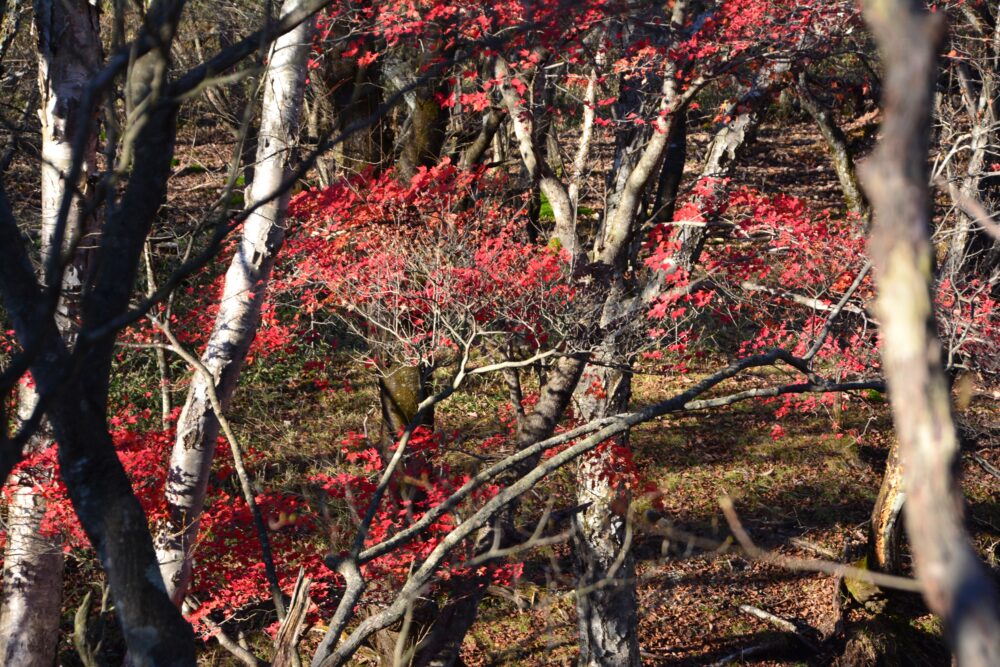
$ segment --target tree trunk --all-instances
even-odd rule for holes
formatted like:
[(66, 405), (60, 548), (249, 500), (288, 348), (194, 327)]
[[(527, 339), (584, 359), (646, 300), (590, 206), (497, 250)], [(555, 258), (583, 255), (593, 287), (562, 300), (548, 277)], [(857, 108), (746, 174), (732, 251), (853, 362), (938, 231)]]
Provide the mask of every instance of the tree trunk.
[(944, 41), (944, 22), (939, 15), (929, 15), (918, 3), (901, 0), (865, 0), (863, 13), (882, 51), (886, 71), (884, 95), (885, 118), (878, 147), (863, 167), (862, 179), (875, 213), (872, 229), (871, 253), (875, 272), (882, 340), (880, 348), (902, 460), (907, 497), (906, 530), (914, 557), (915, 570), (929, 608), (942, 618), (958, 663), (964, 667), (985, 667), (1000, 664), (1000, 599), (995, 580), (978, 557), (963, 523), (963, 495), (955, 477), (960, 448), (950, 403), (949, 384), (943, 367), (941, 345), (937, 338), (932, 295), (933, 252), (929, 236), (931, 201), (927, 160), (933, 89), (937, 78), (936, 51)]
[[(0, 605), (0, 657), (5, 665), (29, 667), (49, 667), (54, 664), (57, 656), (61, 607), (63, 565), (62, 540), (57, 536), (46, 536), (40, 530), (46, 511), (46, 502), (33, 491), (33, 485), (48, 482), (45, 473), (24, 471), (10, 480), (15, 490), (8, 505), (7, 542), (4, 554), (3, 581), (3, 596)], [(51, 445), (51, 432), (44, 423), (28, 444), (27, 451), (36, 451)], [(22, 418), (26, 418), (34, 407), (37, 397), (34, 391), (21, 386), (19, 400)]]
[(318, 137), (330, 131), (349, 132), (343, 141), (334, 146), (332, 153), (338, 168), (349, 173), (357, 173), (373, 167), (378, 171), (385, 166), (391, 149), (391, 139), (386, 123), (376, 117), (383, 100), (382, 88), (379, 84), (379, 65), (359, 67), (354, 59), (339, 57), (335, 54), (328, 54), (329, 65), (313, 83), (316, 103), (322, 114), (329, 116), (328, 120), (333, 126), (313, 135)]
[(483, 117), (481, 130), (470, 144), (464, 150), (458, 163), (461, 169), (470, 169), (480, 164), (488, 150), (494, 143), (503, 119), (500, 113), (495, 108), (490, 108)]
[[(721, 197), (723, 193), (723, 183), (754, 140), (771, 100), (771, 96), (782, 74), (788, 70), (788, 62), (770, 63), (761, 70), (753, 86), (739, 97), (731, 102), (724, 115), (731, 120), (718, 127), (708, 149), (701, 175), (710, 193), (706, 197)], [(676, 265), (689, 272), (698, 261), (706, 238), (707, 225), (686, 224), (679, 227), (677, 238), (680, 248), (676, 255)]]
[[(302, 102), (312, 22), (306, 21), (277, 40), (272, 47), (264, 85), (263, 109), (258, 141), (257, 164), (248, 205), (271, 198), (256, 209), (244, 223), (240, 244), (227, 272), (223, 295), (213, 329), (201, 360), (215, 379), (215, 390), (224, 409), (228, 409), (247, 353), (257, 331), (261, 307), (272, 268), (284, 239), (284, 221), (289, 195), (287, 189), (275, 197), (289, 173), (288, 165), (295, 145)], [(192, 551), (196, 542), (219, 425), (211, 406), (207, 382), (202, 374), (195, 373), (177, 428), (176, 441), (172, 451), (166, 494), (171, 513), (169, 523), (158, 537), (157, 548), (161, 571), (174, 604), (181, 605), (191, 581)], [(282, 6), (282, 16), (297, 10), (302, 0), (286, 0)]]
[[(164, 197), (175, 145), (177, 108), (172, 95), (163, 95), (170, 61), (168, 52), (183, 10), (184, 0), (155, 0), (147, 11), (148, 24), (157, 27), (158, 46), (133, 61), (127, 80), (132, 103), (143, 105), (155, 95), (159, 103), (149, 105), (135, 131), (128, 176), (114, 207), (107, 212), (81, 301), (83, 348), (78, 344), (72, 354), (67, 349), (56, 321), (42, 306), (50, 296), (46, 287), (37, 283), (20, 230), (5, 193), (0, 188), (0, 297), (21, 345), (38, 350), (29, 367), (40, 396), (47, 400), (46, 411), (58, 443), (59, 469), (75, 512), (106, 573), (117, 618), (126, 641), (141, 665), (195, 665), (194, 639), (191, 628), (168, 598), (158, 570), (146, 516), (135, 496), (107, 428), (110, 381), (118, 328), (128, 309), (144, 243), (157, 210)], [(75, 118), (85, 118), (97, 110), (94, 101), (76, 110)], [(4, 466), (15, 457), (4, 455)]]
[(671, 133), (658, 180), (653, 207), (648, 216), (650, 222), (656, 223), (672, 221), (687, 159), (687, 130), (688, 108), (684, 107), (678, 111), (675, 120), (671, 126)]
[[(83, 90), (103, 62), (97, 10), (87, 2), (35, 2), (35, 25), (39, 42), (39, 82), (42, 141), (41, 194), (41, 232), (42, 246), (40, 275), (44, 284), (46, 267), (54, 251), (53, 244), (60, 206), (67, 190), (64, 175), (69, 169)], [(7, 526), (8, 537), (3, 564), (3, 591), (0, 603), (0, 653), (6, 666), (50, 666), (56, 661), (61, 607), (63, 560), (61, 536), (44, 534), (40, 527), (46, 512), (46, 502), (34, 493), (32, 486), (52, 481), (38, 478), (43, 472), (24, 471), (11, 480), (16, 489), (8, 507)], [(93, 241), (86, 237), (95, 230), (93, 211), (86, 210), (93, 202), (74, 196), (68, 214), (64, 250), (74, 252), (73, 259), (63, 272), (56, 320), (66, 347), (73, 348), (79, 325), (79, 297)], [(83, 191), (87, 192), (86, 177), (94, 173), (96, 162), (96, 121), (94, 117), (84, 145), (85, 169)], [(27, 420), (39, 402), (34, 388), (22, 385), (19, 391), (19, 418)], [(43, 421), (25, 449), (34, 453), (52, 445), (53, 438), (50, 426)]]
[[(512, 75), (506, 62), (498, 56), (494, 61), (494, 76), (502, 82), (500, 86), (501, 98), (507, 111), (512, 127), (517, 147), (530, 184), (546, 197), (552, 209), (555, 225), (552, 237), (572, 256), (576, 257), (580, 251), (576, 232), (575, 209), (566, 186), (551, 170), (542, 155), (540, 146), (536, 144), (536, 134), (534, 130), (534, 120), (521, 102), (521, 97), (511, 84)], [(533, 224), (529, 229), (529, 236), (535, 228)], [(540, 208), (540, 194), (538, 204)]]
[[(627, 434), (606, 443), (580, 460), (577, 470), (577, 503), (586, 508), (574, 516), (574, 543), (578, 577), (577, 604), (580, 653), (578, 663), (582, 667), (633, 667), (641, 664), (637, 631), (637, 603), (634, 579), (635, 567), (628, 536), (630, 496), (617, 475), (621, 464), (612, 448), (629, 447)], [(574, 398), (578, 418), (585, 423), (621, 412), (628, 408), (631, 389), (631, 373), (615, 365), (623, 362), (615, 353), (613, 340), (604, 346), (595, 363), (584, 371)]]
[[(410, 110), (399, 156), (396, 163), (396, 175), (403, 183), (408, 183), (421, 167), (433, 166), (440, 160), (445, 143), (449, 116), (441, 107), (437, 100), (437, 95), (446, 95), (449, 91), (449, 86), (446, 78), (440, 76), (438, 80), (419, 85), (406, 96)], [(448, 56), (436, 51), (433, 56)], [(401, 86), (409, 84), (409, 81), (400, 81)], [(420, 71), (420, 65), (413, 71)]]
[(871, 517), (869, 531), (867, 564), (870, 569), (891, 574), (899, 574), (901, 570), (902, 526), (900, 518), (906, 496), (903, 484), (903, 478), (899, 460), (898, 443), (894, 440), (891, 446), (880, 490)]
[(867, 202), (856, 176), (853, 159), (844, 133), (836, 124), (830, 110), (824, 107), (808, 88), (806, 73), (801, 71), (797, 80), (797, 89), (801, 103), (818, 127), (827, 145), (849, 211), (856, 214), (867, 224), (870, 214)]
[[(417, 415), (419, 405), (428, 395), (426, 369), (418, 365), (397, 365), (392, 367), (380, 369), (378, 376), (378, 385), (382, 419), (382, 453), (386, 460), (391, 456), (390, 449), (399, 435)], [(433, 428), (434, 418), (434, 410), (429, 410), (419, 425)]]

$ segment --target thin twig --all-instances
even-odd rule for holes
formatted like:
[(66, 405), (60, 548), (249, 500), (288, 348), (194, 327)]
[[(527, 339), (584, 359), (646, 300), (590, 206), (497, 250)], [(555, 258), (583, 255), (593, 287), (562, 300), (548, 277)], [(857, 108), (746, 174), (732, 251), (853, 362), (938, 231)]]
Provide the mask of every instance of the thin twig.
[(920, 584), (913, 579), (862, 569), (826, 560), (816, 559), (805, 559), (787, 556), (762, 549), (755, 544), (744, 528), (735, 510), (732, 500), (726, 495), (719, 498), (719, 503), (732, 533), (746, 554), (751, 558), (793, 570), (821, 572), (837, 576), (843, 576), (873, 584), (885, 588), (891, 588), (908, 592), (921, 592)]

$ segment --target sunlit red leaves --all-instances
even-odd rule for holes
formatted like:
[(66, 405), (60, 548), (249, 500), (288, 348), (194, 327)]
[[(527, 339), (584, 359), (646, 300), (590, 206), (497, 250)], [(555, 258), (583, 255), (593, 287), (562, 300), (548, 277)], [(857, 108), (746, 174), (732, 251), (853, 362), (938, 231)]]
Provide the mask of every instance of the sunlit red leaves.
[(557, 252), (525, 241), (523, 209), (511, 207), (503, 199), (505, 182), (482, 171), (460, 171), (446, 160), (434, 168), (421, 168), (409, 184), (400, 184), (391, 173), (379, 176), (365, 174), (326, 189), (305, 192), (292, 202), (293, 214), (301, 221), (290, 236), (285, 263), (280, 267), (277, 291), (296, 296), (306, 313), (327, 312), (346, 319), (375, 336), (391, 328), (396, 354), (410, 362), (430, 359), (436, 354), (458, 347), (456, 336), (466, 336), (476, 327), (516, 334), (538, 343), (547, 337), (544, 318), (564, 308), (574, 296), (566, 280), (565, 258)]

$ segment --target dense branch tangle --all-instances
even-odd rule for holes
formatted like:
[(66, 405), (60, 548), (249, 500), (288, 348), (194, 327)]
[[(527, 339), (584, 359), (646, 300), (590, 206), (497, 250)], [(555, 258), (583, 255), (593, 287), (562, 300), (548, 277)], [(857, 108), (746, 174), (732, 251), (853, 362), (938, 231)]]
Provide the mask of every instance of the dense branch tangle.
[[(107, 177), (94, 184), (106, 217), (94, 272), (86, 277), (80, 337), (69, 345), (56, 321), (60, 276), (72, 276), (71, 253), (50, 253), (36, 282), (28, 251), (6, 200), (0, 218), (0, 292), (22, 349), (0, 378), (7, 387), (30, 367), (41, 399), (2, 453), (6, 473), (44, 413), (52, 419), (72, 500), (105, 565), (133, 660), (158, 664), (191, 664), (190, 635), (174, 606), (184, 600), (199, 539), (198, 529), (219, 426), (240, 456), (226, 415), (246, 355), (266, 357), (287, 317), (293, 343), (347, 342), (380, 385), (401, 369), (420, 380), (401, 422), (383, 421), (381, 451), (364, 452), (371, 469), (336, 476), (356, 531), (329, 539), (346, 550), (327, 562), (345, 581), (338, 601), (328, 572), (318, 576), (322, 608), (333, 617), (313, 664), (345, 664), (375, 632), (403, 622), (393, 655), (423, 665), (453, 662), (491, 577), (509, 556), (563, 537), (547, 535), (548, 512), (519, 538), (520, 499), (565, 466), (574, 465), (575, 507), (566, 511), (575, 544), (581, 665), (631, 665), (639, 663), (631, 531), (628, 488), (604, 473), (628, 447), (629, 429), (675, 413), (723, 408), (739, 401), (884, 388), (870, 370), (876, 329), (891, 321), (869, 316), (870, 282), (857, 227), (790, 198), (737, 187), (740, 163), (777, 90), (836, 50), (858, 19), (844, 3), (678, 2), (667, 4), (550, 3), (427, 7), (429, 16), (414, 16), (406, 4), (336, 6), (320, 18), (318, 43), (336, 48), (311, 55), (347, 65), (311, 90), (310, 109), (334, 109), (338, 118), (309, 118), (316, 147), (297, 166), (289, 164), (305, 73), (307, 18), (328, 2), (287, 2), (280, 17), (188, 72), (173, 77), (170, 54), (184, 2), (155, 2), (129, 45), (120, 26), (109, 61), (90, 81), (80, 115), (90, 120), (101, 96), (128, 80), (126, 125), (107, 142)], [(158, 545), (169, 598), (149, 573), (154, 562), (145, 526), (107, 432), (114, 337), (149, 314), (170, 316), (169, 345), (196, 369), (167, 480), (169, 510)], [(170, 174), (179, 111), (208, 87), (234, 85), (259, 71), (267, 104), (258, 133), (248, 106), (221, 195), (194, 227), (189, 253), (164, 281), (152, 261), (145, 299), (130, 294)], [(503, 375), (513, 417), (497, 440), (509, 446), (498, 458), (465, 451), (482, 463), (465, 477), (444, 474), (445, 464), (424, 455), (432, 434), (434, 408), (494, 376)], [(732, 362), (666, 401), (631, 409), (631, 382), (644, 352), (664, 352), (652, 370), (670, 376), (706, 349)], [(330, 188), (296, 196), (287, 257), (270, 289), (270, 271), (283, 240), (286, 195), (329, 147), (368, 130), (381, 152), (337, 157), (344, 178), (324, 170)], [(177, 310), (157, 305), (211, 261), (243, 224), (217, 315), (204, 312), (214, 298), (196, 276)], [(405, 637), (418, 623), (418, 598), (447, 600), (445, 647)], [(291, 522), (253, 511), (277, 614), (284, 615), (283, 579), (265, 545)], [(799, 93), (837, 155), (844, 143), (803, 73)], [(688, 125), (712, 127), (705, 160), (685, 184)], [(64, 193), (54, 224), (56, 246), (73, 245), (71, 207), (86, 189)], [(720, 384), (768, 367), (801, 379), (740, 385), (722, 394)], [(371, 574), (394, 558), (407, 564), (396, 589)], [(249, 178), (251, 160), (255, 175), (241, 212), (230, 211), (240, 175)], [(717, 119), (696, 107), (718, 89), (726, 95)], [(861, 219), (868, 215), (849, 177), (842, 179), (847, 199)], [(989, 339), (972, 326), (957, 336), (956, 349)], [(86, 163), (77, 151), (63, 173), (75, 185)], [(717, 346), (711, 327), (751, 338)], [(224, 636), (222, 640), (247, 665), (261, 660)], [(243, 600), (256, 602), (252, 574), (242, 573)], [(238, 479), (251, 509), (255, 490), (244, 469)], [(228, 631), (230, 622), (213, 615), (198, 627)], [(285, 57), (298, 63), (284, 85), (278, 75)], [(367, 595), (387, 604), (354, 616)], [(363, 503), (346, 498), (354, 482), (365, 483)], [(269, 67), (231, 71), (253, 55)], [(847, 357), (854, 364), (844, 380), (837, 364)], [(144, 644), (144, 627), (156, 627), (156, 641)], [(202, 359), (186, 348), (206, 339)], [(264, 319), (260, 351), (250, 346)], [(256, 551), (240, 564), (258, 567)]]

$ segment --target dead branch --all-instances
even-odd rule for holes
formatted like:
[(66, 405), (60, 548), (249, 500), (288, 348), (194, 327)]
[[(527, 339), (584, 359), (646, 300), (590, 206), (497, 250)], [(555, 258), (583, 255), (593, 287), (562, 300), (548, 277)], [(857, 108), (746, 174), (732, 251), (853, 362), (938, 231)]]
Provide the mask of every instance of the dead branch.
[(304, 575), (304, 570), (300, 567), (286, 617), (280, 627), (274, 642), (275, 646), (275, 654), (271, 667), (295, 667), (301, 663), (297, 650), (298, 643), (305, 628), (307, 612), (312, 602), (309, 596), (309, 591), (312, 581)]
[(985, 471), (1000, 480), (1000, 470), (980, 455), (978, 453), (970, 452), (969, 456)]
[(797, 624), (759, 608), (751, 605), (742, 604), (737, 607), (743, 612), (765, 621), (791, 634), (801, 643), (815, 653), (819, 652), (819, 648), (802, 633)]
[(918, 582), (912, 579), (858, 568), (851, 566), (819, 559), (803, 559), (784, 555), (762, 549), (755, 544), (743, 526), (735, 510), (732, 500), (727, 495), (719, 498), (719, 503), (732, 533), (740, 545), (749, 557), (792, 570), (821, 572), (837, 576), (844, 576), (874, 584), (878, 586), (910, 592), (920, 592), (921, 588)]

